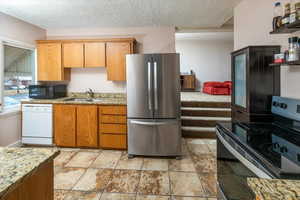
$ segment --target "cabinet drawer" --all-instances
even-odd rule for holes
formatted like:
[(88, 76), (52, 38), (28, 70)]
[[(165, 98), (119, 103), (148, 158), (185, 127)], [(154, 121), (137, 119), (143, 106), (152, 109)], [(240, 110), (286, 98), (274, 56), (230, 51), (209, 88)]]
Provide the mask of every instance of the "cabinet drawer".
[(124, 115), (101, 115), (101, 117), (99, 119), (100, 123), (109, 124), (126, 124), (126, 116)]
[(127, 125), (123, 124), (100, 124), (100, 133), (113, 134), (126, 134), (127, 132)]
[(100, 141), (99, 141), (101, 148), (116, 149), (127, 149), (127, 136), (125, 135), (118, 135), (104, 134), (100, 134)]
[(127, 110), (126, 106), (103, 106), (99, 108), (100, 110), (100, 114), (116, 115), (127, 115)]

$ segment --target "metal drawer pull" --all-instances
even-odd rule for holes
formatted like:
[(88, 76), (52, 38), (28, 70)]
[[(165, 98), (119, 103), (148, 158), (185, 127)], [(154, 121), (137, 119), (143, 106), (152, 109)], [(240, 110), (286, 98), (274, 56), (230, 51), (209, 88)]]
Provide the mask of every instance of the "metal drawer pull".
[(176, 121), (172, 121), (162, 122), (153, 122), (137, 121), (132, 121), (129, 123), (140, 125), (152, 126), (161, 125), (175, 124), (179, 122)]

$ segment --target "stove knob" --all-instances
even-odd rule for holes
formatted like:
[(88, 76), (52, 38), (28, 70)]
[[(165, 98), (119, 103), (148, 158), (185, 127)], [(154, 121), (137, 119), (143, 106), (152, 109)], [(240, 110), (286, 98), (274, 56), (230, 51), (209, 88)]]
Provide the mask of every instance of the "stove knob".
[(287, 153), (288, 151), (288, 149), (284, 146), (280, 148), (280, 152), (283, 153)]
[(283, 109), (287, 109), (288, 106), (286, 105), (288, 104), (282, 103), (281, 102), (280, 107)]
[(278, 107), (279, 103), (275, 101), (274, 100), (273, 105), (274, 107)]
[(273, 143), (273, 147), (276, 149), (280, 147), (278, 143)]

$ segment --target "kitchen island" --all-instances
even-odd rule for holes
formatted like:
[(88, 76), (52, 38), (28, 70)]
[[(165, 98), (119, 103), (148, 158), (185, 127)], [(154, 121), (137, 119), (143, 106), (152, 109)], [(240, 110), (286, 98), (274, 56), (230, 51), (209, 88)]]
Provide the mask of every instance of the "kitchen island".
[(274, 179), (268, 179), (252, 178), (248, 178), (247, 183), (248, 181), (248, 184), (255, 194), (257, 200), (299, 200), (300, 198), (300, 180), (296, 180)]
[(50, 148), (12, 148), (0, 147), (0, 200), (53, 200), (53, 159), (59, 154), (58, 150)]

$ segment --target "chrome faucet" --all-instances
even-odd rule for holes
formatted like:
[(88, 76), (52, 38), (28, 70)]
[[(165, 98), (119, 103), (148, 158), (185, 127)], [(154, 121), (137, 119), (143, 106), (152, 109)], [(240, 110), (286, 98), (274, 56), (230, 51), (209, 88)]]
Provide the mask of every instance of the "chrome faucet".
[(86, 94), (88, 98), (89, 99), (93, 99), (94, 97), (94, 93), (92, 89), (90, 87), (86, 92)]

